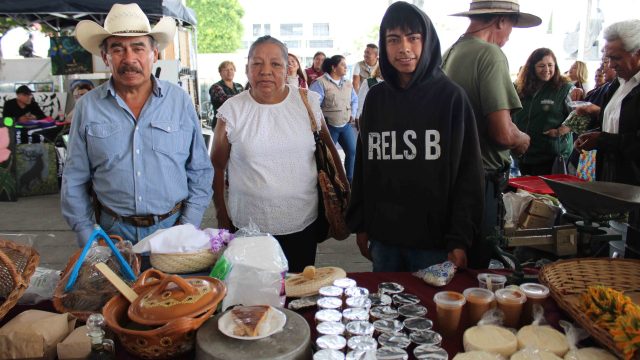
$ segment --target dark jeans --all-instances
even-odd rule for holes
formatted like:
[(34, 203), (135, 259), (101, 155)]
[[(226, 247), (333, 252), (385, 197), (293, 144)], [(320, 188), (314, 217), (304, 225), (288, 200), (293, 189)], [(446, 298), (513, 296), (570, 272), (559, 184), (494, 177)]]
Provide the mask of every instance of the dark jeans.
[(431, 250), (425, 250), (413, 248), (408, 248), (386, 244), (371, 239), (369, 246), (369, 250), (372, 258), (373, 268), (373, 272), (414, 272), (428, 267), (435, 264), (441, 263), (447, 260), (448, 251), (435, 249)]
[(284, 235), (273, 235), (278, 241), (288, 261), (289, 272), (302, 272), (305, 266), (314, 265), (316, 255), (317, 243), (325, 239), (327, 233), (326, 222), (323, 217), (325, 215), (320, 213), (315, 221), (300, 232)]

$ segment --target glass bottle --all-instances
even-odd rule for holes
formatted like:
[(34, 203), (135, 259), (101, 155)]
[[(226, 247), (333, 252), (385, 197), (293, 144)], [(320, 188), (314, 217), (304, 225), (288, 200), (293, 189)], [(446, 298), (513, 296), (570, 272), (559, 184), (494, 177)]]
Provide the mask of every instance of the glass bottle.
[(91, 352), (88, 359), (93, 360), (109, 360), (116, 359), (115, 354), (115, 347), (113, 341), (104, 337), (105, 333), (103, 329), (104, 325), (104, 317), (100, 314), (95, 314), (89, 315), (89, 317), (86, 323), (87, 327), (87, 334), (91, 341)]

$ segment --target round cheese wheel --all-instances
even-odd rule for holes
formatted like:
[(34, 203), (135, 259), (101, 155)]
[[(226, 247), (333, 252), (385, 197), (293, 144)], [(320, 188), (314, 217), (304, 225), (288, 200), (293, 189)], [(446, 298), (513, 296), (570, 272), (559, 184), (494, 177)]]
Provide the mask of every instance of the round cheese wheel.
[(565, 335), (562, 333), (549, 326), (528, 325), (521, 328), (517, 333), (518, 345), (518, 349), (530, 348), (543, 350), (551, 352), (560, 357), (564, 356), (569, 349)]
[(469, 351), (471, 352), (459, 353), (452, 360), (502, 360), (506, 359), (503, 356), (483, 351)]
[(567, 360), (615, 360), (618, 358), (607, 351), (603, 349), (592, 347), (588, 348), (583, 348), (579, 349), (571, 350), (565, 355), (564, 359)]
[(505, 328), (493, 325), (480, 325), (469, 328), (464, 332), (463, 339), (464, 350), (467, 352), (474, 350), (480, 350), (488, 352), (495, 353), (508, 357), (517, 351), (517, 347), (518, 345), (516, 337), (513, 333)]
[(537, 350), (527, 348), (529, 349), (524, 349), (519, 351), (512, 355), (511, 360), (561, 360), (563, 359), (550, 352), (542, 350)]

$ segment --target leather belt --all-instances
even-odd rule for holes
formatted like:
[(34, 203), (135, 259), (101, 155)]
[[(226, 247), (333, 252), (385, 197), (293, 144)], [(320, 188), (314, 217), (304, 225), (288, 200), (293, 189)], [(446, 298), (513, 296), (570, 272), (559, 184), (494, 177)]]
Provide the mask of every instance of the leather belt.
[(105, 206), (101, 204), (101, 210), (115, 218), (119, 221), (124, 222), (137, 227), (149, 227), (155, 225), (160, 222), (170, 217), (175, 214), (182, 209), (182, 202), (178, 202), (169, 212), (161, 215), (143, 215), (125, 216), (121, 216), (116, 213), (112, 210)]

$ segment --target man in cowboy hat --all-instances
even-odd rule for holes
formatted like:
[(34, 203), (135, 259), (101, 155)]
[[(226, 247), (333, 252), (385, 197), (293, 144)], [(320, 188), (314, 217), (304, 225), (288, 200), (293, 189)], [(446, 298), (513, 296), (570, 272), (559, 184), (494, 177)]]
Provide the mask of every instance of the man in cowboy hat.
[(511, 119), (511, 114), (522, 108), (519, 98), (511, 81), (507, 59), (501, 49), (508, 40), (513, 27), (525, 28), (540, 25), (541, 19), (536, 16), (521, 12), (517, 0), (488, 1), (483, 0), (472, 0), (469, 11), (458, 13), (452, 16), (469, 16), (470, 24), (465, 33), (443, 55), (443, 69), (448, 76), (465, 90), (472, 104), (477, 124), (485, 173), (485, 198), (483, 227), (480, 240), (475, 242), (469, 260), (470, 266), (486, 268), (491, 254), (491, 247), (483, 240), (494, 234), (497, 226), (502, 227), (502, 206), (501, 191), (506, 182), (510, 165), (510, 151), (520, 155), (528, 149), (530, 137), (518, 129)]
[[(203, 214), (211, 200), (212, 169), (196, 113), (190, 98), (180, 87), (157, 79), (151, 75), (153, 64), (157, 61), (159, 52), (173, 40), (176, 26), (174, 19), (165, 17), (152, 28), (148, 19), (137, 4), (115, 4), (107, 15), (103, 27), (89, 20), (79, 22), (76, 28), (76, 36), (80, 44), (94, 55), (101, 57), (112, 73), (110, 80), (82, 97), (76, 105), (69, 139), (68, 156), (64, 171), (62, 189), (62, 213), (77, 235), (80, 244), (86, 242), (93, 229), (95, 208), (95, 222), (100, 224), (107, 233), (116, 234), (135, 242), (159, 229), (170, 227), (177, 223), (190, 223), (199, 227)], [(94, 207), (89, 187), (93, 189)]]

